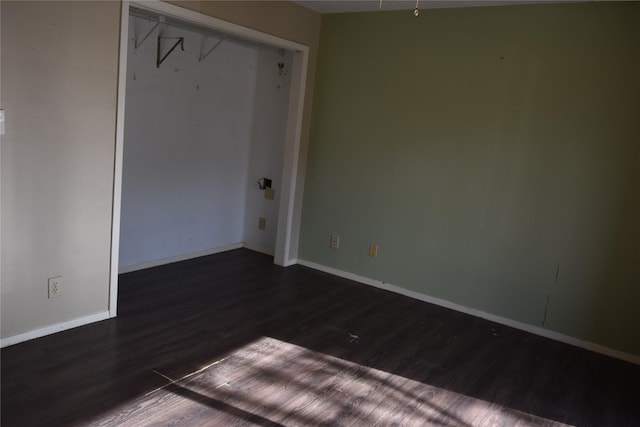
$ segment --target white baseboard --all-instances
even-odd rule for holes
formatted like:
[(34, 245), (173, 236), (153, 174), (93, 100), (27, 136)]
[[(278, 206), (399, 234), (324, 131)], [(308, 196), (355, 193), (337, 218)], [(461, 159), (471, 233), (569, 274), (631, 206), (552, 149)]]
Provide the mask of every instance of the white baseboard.
[(274, 256), (274, 250), (272, 249), (257, 245), (249, 244), (251, 243), (244, 242), (243, 245), (244, 248), (257, 252), (271, 256)]
[(298, 264), (301, 262), (296, 258), (285, 261), (283, 267), (293, 266), (292, 265)]
[[(24, 333), (0, 339), (0, 348), (2, 348), (23, 342), (59, 332), (81, 326), (115, 317), (109, 311), (105, 311), (88, 316), (64, 322), (51, 325)], [(244, 247), (243, 242), (224, 246), (162, 259), (119, 268), (119, 274), (145, 269), (157, 266), (213, 254)]]
[(536, 326), (524, 323), (461, 305), (445, 300), (429, 296), (394, 285), (351, 273), (305, 260), (299, 259), (298, 264), (333, 275), (392, 292), (474, 316), (540, 336), (592, 351), (635, 364), (640, 366), (640, 356), (627, 353), (600, 345)]
[(137, 264), (119, 267), (118, 274), (122, 274), (154, 267), (167, 264), (183, 261), (204, 256), (212, 255), (218, 253), (241, 248), (244, 247), (244, 243), (241, 242), (213, 248), (165, 258), (162, 259), (149, 261)]
[(0, 348), (2, 348), (30, 340), (59, 332), (92, 323), (108, 319), (111, 317), (108, 311), (104, 311), (92, 315), (63, 322), (51, 325), (24, 333), (5, 338), (0, 339)]

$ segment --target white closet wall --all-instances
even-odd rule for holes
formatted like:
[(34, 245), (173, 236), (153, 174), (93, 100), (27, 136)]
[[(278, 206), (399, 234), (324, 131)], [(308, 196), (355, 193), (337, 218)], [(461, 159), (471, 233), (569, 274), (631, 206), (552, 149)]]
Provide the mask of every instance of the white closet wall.
[[(244, 242), (244, 233), (258, 53), (258, 48), (224, 40), (207, 58), (199, 62), (201, 50), (208, 51), (218, 40), (179, 28), (163, 25), (155, 29), (141, 45), (135, 48), (136, 35), (139, 41), (154, 26), (149, 21), (131, 16), (127, 78), (120, 254), (120, 268), (129, 267), (201, 252)], [(178, 46), (160, 66), (156, 67), (157, 36), (160, 30), (163, 37), (184, 37), (184, 52)], [(161, 54), (166, 53), (176, 40), (163, 40)]]

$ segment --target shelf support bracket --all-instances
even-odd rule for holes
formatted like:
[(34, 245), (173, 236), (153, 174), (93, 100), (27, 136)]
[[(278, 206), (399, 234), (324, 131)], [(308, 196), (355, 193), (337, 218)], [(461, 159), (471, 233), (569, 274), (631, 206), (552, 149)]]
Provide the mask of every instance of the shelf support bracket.
[[(201, 62), (207, 58), (225, 39), (223, 37), (207, 52), (203, 54), (202, 52), (202, 48), (201, 50), (199, 58), (199, 62)], [(203, 40), (203, 44), (204, 46), (204, 42)]]
[(134, 48), (136, 49), (142, 45), (144, 41), (148, 38), (155, 29), (159, 26), (160, 22), (157, 22), (145, 36), (138, 42), (138, 40), (136, 39), (134, 44)]
[[(164, 61), (173, 51), (179, 44), (183, 52), (184, 50), (184, 37), (158, 37), (157, 42), (157, 69)], [(167, 53), (160, 59), (161, 53), (161, 39), (170, 39), (177, 40)]]

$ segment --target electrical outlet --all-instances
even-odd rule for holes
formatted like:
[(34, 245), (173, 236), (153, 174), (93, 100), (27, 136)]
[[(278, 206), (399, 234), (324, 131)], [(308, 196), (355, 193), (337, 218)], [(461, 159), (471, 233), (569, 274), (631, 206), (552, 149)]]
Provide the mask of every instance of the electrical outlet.
[(378, 245), (374, 243), (371, 243), (369, 247), (369, 256), (374, 258), (377, 257), (378, 247)]
[(334, 233), (335, 234), (331, 234), (330, 241), (330, 248), (334, 249), (338, 249), (339, 247), (340, 240), (340, 236)]
[(262, 217), (259, 217), (258, 220), (258, 229), (261, 230), (265, 230), (266, 228), (266, 218)]
[(61, 294), (62, 276), (56, 276), (58, 277), (53, 277), (48, 279), (48, 298), (52, 298), (57, 297)]

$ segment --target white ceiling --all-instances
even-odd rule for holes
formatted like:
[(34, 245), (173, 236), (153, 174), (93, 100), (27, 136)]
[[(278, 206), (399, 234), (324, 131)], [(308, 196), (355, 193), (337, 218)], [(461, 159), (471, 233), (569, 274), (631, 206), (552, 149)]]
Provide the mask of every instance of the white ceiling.
[[(309, 0), (294, 0), (294, 2), (313, 10), (322, 13), (362, 12), (384, 10), (382, 11), (397, 10), (413, 10), (416, 5), (416, 0)], [(535, 1), (523, 0), (496, 0), (492, 1), (476, 0), (418, 0), (419, 9), (468, 7), (481, 6), (493, 6), (517, 4), (532, 4), (573, 2), (590, 1), (588, 0), (539, 0)]]

